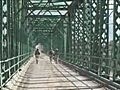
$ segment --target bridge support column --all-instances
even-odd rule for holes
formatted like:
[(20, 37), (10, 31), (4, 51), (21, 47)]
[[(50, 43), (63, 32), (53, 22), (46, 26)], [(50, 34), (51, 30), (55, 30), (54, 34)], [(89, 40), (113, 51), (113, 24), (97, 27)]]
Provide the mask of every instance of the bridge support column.
[(2, 0), (0, 0), (0, 89), (2, 85), (2, 73), (1, 75), (2, 72), (1, 67), (2, 55), (2, 21), (1, 23), (2, 19)]

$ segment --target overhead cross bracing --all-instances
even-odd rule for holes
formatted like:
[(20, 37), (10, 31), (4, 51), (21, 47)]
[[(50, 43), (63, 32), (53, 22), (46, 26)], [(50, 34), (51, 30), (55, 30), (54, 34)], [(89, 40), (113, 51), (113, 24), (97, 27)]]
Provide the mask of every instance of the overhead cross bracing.
[[(49, 41), (47, 41), (51, 44), (49, 45), (52, 45), (52, 41), (51, 40), (50, 41), (48, 37), (50, 36), (52, 39), (51, 35), (53, 36), (57, 36), (55, 35), (56, 33), (54, 32), (59, 31), (63, 36), (63, 32), (65, 32), (57, 29), (56, 30), (56, 26), (57, 26), (59, 22), (64, 21), (64, 18), (67, 16), (64, 16), (68, 13), (68, 9), (69, 5), (73, 2), (71, 1), (61, 1), (63, 2), (51, 1), (51, 2), (43, 0), (41, 1), (29, 0), (27, 8), (28, 12), (26, 17), (28, 18), (29, 22), (28, 26), (30, 30), (28, 31), (35, 33), (35, 32), (37, 33), (41, 33), (41, 37), (48, 38)], [(43, 37), (45, 36), (47, 35), (47, 37)], [(58, 37), (61, 38), (61, 37), (62, 36)], [(51, 34), (53, 33), (54, 35)]]
[(31, 27), (32, 31), (36, 32), (35, 31), (38, 33), (43, 32), (40, 34), (47, 33), (48, 33), (48, 35), (49, 37), (51, 32), (55, 32), (55, 28), (58, 22), (61, 21), (62, 16), (63, 17), (65, 17), (66, 13), (67, 15), (69, 5), (73, 2), (69, 1), (66, 1), (62, 2), (50, 1), (52, 2), (45, 0), (38, 1), (34, 0), (29, 0), (27, 7), (26, 7), (28, 11), (27, 16), (26, 16), (29, 20), (29, 22), (28, 27), (33, 26)]
[[(56, 3), (58, 2), (55, 3), (51, 2), (50, 4), (49, 2), (42, 0), (44, 1), (37, 1), (37, 2), (33, 0), (29, 0), (30, 2), (28, 4), (28, 8), (27, 6), (28, 12), (28, 16), (31, 15), (45, 15), (43, 16), (48, 15), (54, 15), (52, 16), (57, 15), (66, 15), (64, 14), (68, 11), (68, 7), (69, 5), (66, 1), (61, 3), (62, 2), (58, 3), (60, 2)], [(70, 2), (71, 4), (71, 1)]]

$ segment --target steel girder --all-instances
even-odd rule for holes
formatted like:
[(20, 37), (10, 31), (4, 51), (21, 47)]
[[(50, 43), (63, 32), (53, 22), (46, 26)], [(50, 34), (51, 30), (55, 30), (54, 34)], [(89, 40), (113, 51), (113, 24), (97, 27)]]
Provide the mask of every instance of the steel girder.
[[(54, 31), (53, 30), (57, 23), (58, 22), (59, 22), (60, 17), (44, 17), (40, 18), (36, 17), (38, 18), (33, 18), (29, 17), (29, 23), (30, 31), (33, 31), (34, 35), (33, 34), (34, 40), (36, 40), (35, 44), (36, 43), (37, 44), (38, 43), (42, 43), (43, 44), (48, 43), (47, 49), (50, 44), (51, 42), (52, 44), (51, 39), (52, 38), (48, 38), (52, 36), (51, 35)], [(43, 39), (47, 39), (47, 41), (43, 43), (42, 37)]]
[(113, 61), (114, 59), (113, 64), (114, 62), (113, 66), (113, 70), (114, 74), (113, 73), (113, 77), (114, 75), (113, 80), (116, 81), (116, 79), (119, 75), (120, 77), (120, 72), (119, 74), (120, 70), (120, 67), (119, 69), (120, 63), (120, 1), (118, 0), (114, 0), (114, 13), (113, 28)]
[[(80, 66), (91, 71), (101, 75), (104, 70), (105, 74), (105, 77), (109, 78), (110, 69), (108, 68), (110, 64), (109, 65), (110, 60), (104, 58), (108, 58), (109, 56), (109, 52), (108, 54), (109, 48), (108, 50), (109, 44), (109, 30), (108, 26), (109, 14), (109, 4), (108, 6), (109, 0), (86, 0), (81, 3), (79, 0), (75, 0), (71, 5), (69, 9), (68, 15), (69, 17), (69, 27), (70, 25), (68, 32), (69, 32), (68, 35), (70, 40), (68, 40), (69, 45), (68, 49), (70, 53), (71, 51), (72, 56), (70, 62)], [(105, 63), (106, 67), (102, 67), (102, 63)], [(106, 68), (106, 69), (103, 70), (103, 68)]]
[(4, 82), (7, 80), (9, 73), (10, 72), (6, 72), (5, 71), (8, 67), (8, 63), (2, 63), (2, 61), (6, 60), (8, 56), (8, 37), (7, 39), (8, 35), (7, 26), (8, 25), (7, 18), (8, 20), (7, 15), (8, 14), (7, 1), (6, 0), (2, 0), (2, 8), (3, 6), (2, 11), (2, 29), (1, 27), (2, 31), (2, 50), (1, 54), (2, 52), (1, 66), (1, 73), (5, 72), (6, 73), (2, 74), (1, 75), (2, 82), (1, 86), (3, 83)]
[[(40, 1), (36, 3), (32, 2), (30, 1), (32, 0), (29, 0), (26, 9), (27, 7), (28, 12), (27, 16), (34, 15), (34, 17), (40, 15), (38, 16), (45, 15), (43, 16), (48, 15), (54, 15), (56, 13), (59, 17), (59, 15), (63, 15), (62, 12), (63, 11), (65, 10), (66, 11), (68, 7), (68, 6), (65, 2), (65, 5), (55, 5), (55, 3), (51, 2), (46, 2)], [(61, 10), (59, 9), (62, 8)]]
[[(61, 20), (59, 19), (65, 17), (65, 12), (66, 14), (68, 9), (68, 5), (67, 1), (63, 1), (62, 4), (58, 3), (57, 3), (46, 1), (42, 0), (44, 1), (36, 1), (36, 2), (32, 0), (28, 0), (27, 5), (27, 7), (25, 7), (28, 11), (27, 17), (31, 23), (28, 24), (28, 27), (32, 28), (30, 30), (30, 32), (35, 29), (37, 30), (34, 30), (42, 36), (39, 36), (40, 39), (40, 37), (45, 38), (46, 38), (46, 36), (44, 37), (43, 37), (45, 32), (45, 35), (47, 35), (47, 38), (48, 38), (46, 44), (47, 42), (49, 46), (50, 43), (51, 47), (50, 47), (51, 49), (54, 41), (53, 39), (56, 35), (54, 37), (54, 33), (55, 33), (57, 29), (55, 30), (56, 25), (57, 27), (58, 22), (62, 22), (58, 20)], [(40, 42), (42, 42), (41, 40), (35, 39), (36, 40)], [(57, 31), (59, 31), (63, 32), (60, 30), (62, 30), (60, 26), (60, 29)], [(61, 35), (56, 34), (59, 36)], [(64, 37), (63, 35), (62, 39)], [(59, 33), (61, 32), (57, 32)], [(55, 47), (54, 45), (53, 47)]]
[[(93, 58), (92, 64), (96, 67), (92, 67), (97, 69), (95, 70), (99, 70), (94, 72), (102, 73), (101, 72), (101, 66), (98, 65), (104, 63), (108, 66), (109, 65), (109, 61), (107, 59), (107, 61), (104, 59), (102, 59), (103, 58), (107, 58), (106, 57), (108, 58), (108, 46), (109, 46), (108, 43), (109, 41), (108, 36), (109, 38), (108, 34), (109, 36), (108, 31), (109, 33), (108, 28), (108, 23), (109, 17), (108, 19), (109, 11), (108, 6), (109, 8), (108, 2), (109, 4), (108, 0), (103, 1), (97, 0), (93, 0), (92, 3), (93, 5), (91, 6), (92, 10), (91, 14), (92, 16), (91, 27), (93, 27), (91, 31), (91, 46), (92, 44), (91, 48), (92, 46), (91, 55), (94, 56), (100, 57), (102, 58), (101, 59), (95, 58), (93, 57), (92, 60)], [(108, 72), (106, 71), (105, 71), (106, 73)], [(92, 36), (93, 34), (93, 38)], [(95, 63), (97, 64), (94, 64)]]
[[(119, 28), (120, 17), (119, 13), (120, 13), (119, 9), (120, 5), (120, 1), (119, 0), (115, 0), (114, 3), (114, 19), (113, 42), (113, 47), (112, 58), (109, 49), (111, 48), (110, 44), (109, 39), (111, 36), (109, 36), (109, 32), (112, 32), (112, 30), (109, 26), (110, 23), (109, 20), (111, 18), (109, 14), (109, 11), (111, 7), (109, 6), (110, 0), (86, 0), (81, 3), (79, 0), (75, 0), (71, 5), (69, 9), (68, 15), (69, 25), (69, 29), (67, 33), (67, 40), (68, 38), (67, 45), (67, 50), (69, 53), (69, 62), (91, 71), (99, 75), (109, 79), (110, 78), (112, 78), (114, 80), (119, 76), (119, 72), (120, 70), (116, 68), (119, 68), (119, 64), (120, 44), (120, 26)], [(115, 68), (111, 69), (112, 65)], [(112, 72), (113, 74), (113, 75), (111, 74)]]
[[(26, 2), (21, 0), (18, 1), (14, 0), (1, 0), (0, 3), (0, 88), (4, 88), (3, 87), (9, 80), (12, 76), (20, 67), (24, 62), (23, 58), (27, 56), (29, 54), (24, 54), (27, 53), (26, 50), (28, 46), (25, 44), (27, 44), (24, 40), (26, 39), (24, 39), (27, 35), (25, 33), (25, 27), (27, 23), (26, 23), (27, 21), (24, 22), (25, 17), (27, 13), (25, 10), (26, 9), (22, 9), (25, 4), (26, 6)], [(26, 24), (21, 24), (24, 23)]]
[[(64, 54), (66, 54), (66, 43), (67, 37), (66, 39), (67, 27), (67, 23), (65, 19), (67, 18), (64, 17), (62, 18), (61, 18), (54, 28), (53, 31), (53, 38), (52, 36), (53, 42), (53, 47), (54, 49), (57, 48), (60, 50), (58, 51)], [(59, 41), (58, 42), (58, 40), (59, 40)]]
[(1, 23), (2, 19), (2, 0), (0, 2), (0, 87), (2, 84), (2, 73), (1, 75), (2, 71), (1, 68), (2, 70), (1, 65), (2, 53), (2, 21)]
[[(42, 35), (38, 37), (41, 37), (45, 35), (41, 33), (48, 33), (47, 37), (48, 37), (47, 43), (50, 43), (47, 45), (51, 44), (51, 49), (52, 47), (52, 41), (53, 43), (52, 39), (53, 34), (51, 34), (55, 32), (54, 26), (55, 27), (58, 22), (59, 22), (60, 18), (64, 17), (64, 15), (62, 15), (61, 10), (65, 10), (69, 7), (68, 6), (67, 4), (63, 5), (56, 5), (52, 2), (36, 2), (38, 3), (31, 2), (30, 0), (28, 1), (27, 10), (29, 11), (27, 15), (27, 18), (29, 18), (29, 23), (30, 21), (28, 28), (30, 25), (31, 29), (29, 30), (33, 30), (38, 33)], [(52, 14), (52, 12), (54, 12), (58, 14), (56, 15)], [(37, 38), (36, 40), (38, 41)], [(50, 36), (51, 38), (49, 38)], [(42, 42), (41, 40), (40, 42)], [(54, 11), (51, 11), (52, 10)], [(36, 12), (38, 13), (35, 13)]]
[[(23, 62), (17, 64), (23, 57), (4, 62), (5, 60), (14, 56), (20, 55), (24, 53), (26, 53), (26, 48), (27, 46), (25, 41), (23, 37), (28, 37), (30, 40), (32, 37), (35, 42), (29, 42), (29, 44), (37, 43), (41, 42), (48, 49), (53, 48), (59, 48), (59, 51), (64, 54), (64, 58), (66, 55), (66, 62), (68, 59), (68, 62), (92, 72), (96, 73), (98, 76), (107, 78), (108, 79), (112, 78), (115, 82), (118, 75), (119, 76), (120, 76), (119, 72), (120, 46), (120, 7), (120, 1), (118, 0), (114, 0), (114, 22), (113, 27), (114, 25), (113, 36), (113, 45), (112, 60), (109, 51), (109, 38), (110, 38), (109, 34), (109, 30), (111, 30), (109, 26), (109, 8), (110, 10), (109, 3), (110, 0), (74, 0), (71, 5), (68, 5), (66, 1), (64, 1), (64, 5), (57, 5), (56, 6), (54, 2), (44, 2), (44, 0), (42, 0), (36, 3), (31, 0), (19, 0), (18, 2), (15, 0), (1, 0), (0, 3), (0, 39), (0, 52), (1, 52), (0, 56), (0, 60), (1, 60), (0, 64), (1, 70), (0, 68), (1, 75), (0, 79), (1, 83), (1, 87), (5, 81), (6, 82), (11, 75), (16, 71), (18, 67), (22, 65)], [(67, 10), (64, 14), (60, 11), (65, 11), (63, 10)], [(10, 67), (14, 65), (16, 66), (11, 68)], [(58, 13), (56, 14), (52, 13), (54, 12)], [(113, 73), (113, 75), (111, 74), (109, 73)]]
[[(119, 61), (120, 41), (119, 29), (120, 19), (119, 12), (120, 1), (118, 0), (114, 0), (114, 19), (113, 42), (114, 42), (112, 58), (114, 59), (111, 59), (111, 57), (109, 49), (110, 48), (109, 43), (110, 45), (109, 38), (110, 38), (109, 33), (110, 31), (108, 30), (111, 30), (109, 26), (110, 22), (109, 21), (109, 8), (110, 10), (109, 4), (110, 0), (86, 0), (82, 1), (82, 2), (78, 0), (74, 0), (70, 6), (69, 5), (68, 11), (65, 15), (65, 17), (63, 14), (64, 19), (58, 23), (54, 29), (55, 32), (53, 33), (51, 38), (54, 38), (54, 41), (53, 41), (55, 45), (54, 48), (57, 47), (59, 47), (59, 42), (58, 44), (57, 39), (62, 38), (61, 41), (61, 43), (66, 43), (67, 44), (63, 47), (66, 47), (65, 51), (67, 52), (67, 56), (69, 56), (69, 58), (66, 58), (70, 61), (69, 62), (79, 66), (83, 68), (93, 72), (100, 76), (107, 78), (111, 78), (115, 80), (115, 79), (119, 73), (116, 68), (120, 65), (118, 65)], [(28, 14), (28, 17), (33, 17), (31, 18), (38, 17), (52, 17), (52, 14), (50, 10), (55, 10), (56, 8), (58, 13), (59, 11), (59, 13), (58, 17), (63, 15), (62, 14), (61, 12), (60, 14), (59, 7), (61, 11), (62, 10), (64, 9), (67, 10), (67, 8), (63, 6), (61, 10), (60, 6), (56, 7), (52, 2), (51, 6), (52, 4), (52, 8), (50, 5), (51, 1), (48, 5), (48, 3), (43, 5), (44, 6), (40, 7), (40, 3), (37, 3), (37, 5), (32, 3), (28, 3), (33, 7), (28, 7), (28, 10), (32, 11)], [(44, 13), (41, 15), (39, 14), (43, 11), (42, 10), (38, 10), (40, 11), (36, 14), (32, 12), (36, 11), (35, 10), (35, 8), (40, 9), (38, 8), (43, 9)], [(56, 34), (60, 37), (55, 38), (54, 34)], [(45, 13), (47, 12), (51, 15), (46, 15)], [(66, 30), (63, 30), (64, 25), (66, 28)], [(113, 64), (114, 68), (112, 70), (111, 68)], [(113, 71), (113, 75), (109, 74)], [(63, 38), (64, 39), (68, 41), (64, 42)], [(47, 7), (51, 7), (50, 9)], [(66, 23), (66, 24), (64, 23), (65, 21)], [(63, 49), (62, 53), (64, 51)], [(65, 34), (66, 32), (66, 35), (63, 34)]]

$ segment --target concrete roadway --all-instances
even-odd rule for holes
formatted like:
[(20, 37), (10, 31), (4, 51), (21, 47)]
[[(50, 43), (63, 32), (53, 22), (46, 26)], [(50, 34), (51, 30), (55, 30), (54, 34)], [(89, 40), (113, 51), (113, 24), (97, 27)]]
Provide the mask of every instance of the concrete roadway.
[(24, 74), (19, 78), (23, 79), (20, 81), (18, 80), (15, 85), (17, 86), (17, 90), (110, 90), (106, 88), (101, 85), (95, 81), (94, 81), (87, 77), (79, 75), (79, 74), (71, 70), (67, 67), (61, 64), (55, 64), (54, 61), (51, 63), (50, 64), (49, 57), (47, 55), (43, 54), (42, 54), (39, 59), (39, 60), (38, 64), (35, 63), (35, 59), (33, 56), (30, 60), (29, 68), (28, 66), (26, 73), (25, 71), (25, 76)]

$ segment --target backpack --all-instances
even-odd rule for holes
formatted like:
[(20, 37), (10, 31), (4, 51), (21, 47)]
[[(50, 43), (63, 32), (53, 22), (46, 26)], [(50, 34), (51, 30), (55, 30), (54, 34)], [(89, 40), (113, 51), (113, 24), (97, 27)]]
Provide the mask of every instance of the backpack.
[(36, 50), (35, 53), (35, 55), (40, 55), (40, 54), (39, 50)]
[(52, 50), (51, 49), (49, 53), (50, 55), (54, 54), (54, 51)]

